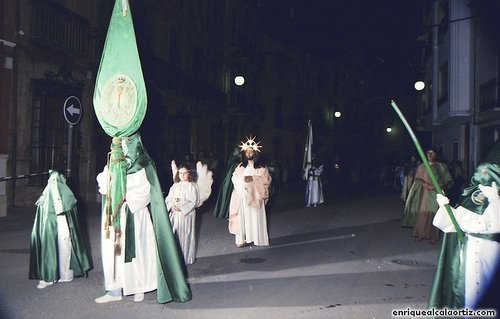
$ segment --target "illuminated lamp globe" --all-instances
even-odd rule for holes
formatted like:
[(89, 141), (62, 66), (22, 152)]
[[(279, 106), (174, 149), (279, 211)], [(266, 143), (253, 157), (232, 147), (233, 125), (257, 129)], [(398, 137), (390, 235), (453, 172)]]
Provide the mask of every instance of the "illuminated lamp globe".
[(334, 113), (334, 117), (339, 118), (343, 115), (342, 114), (340, 111), (335, 111)]
[(245, 78), (243, 76), (239, 75), (234, 78), (234, 83), (238, 86), (242, 86), (245, 82)]
[(415, 81), (414, 88), (418, 91), (420, 91), (424, 89), (425, 87), (425, 83), (422, 81), (417, 81), (416, 83)]

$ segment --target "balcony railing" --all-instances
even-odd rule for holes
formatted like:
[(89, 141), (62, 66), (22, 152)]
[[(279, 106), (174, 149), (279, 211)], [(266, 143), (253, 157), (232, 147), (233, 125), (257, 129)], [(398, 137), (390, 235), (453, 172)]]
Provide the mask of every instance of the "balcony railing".
[(76, 56), (92, 58), (94, 54), (91, 44), (96, 43), (90, 39), (91, 31), (89, 21), (85, 18), (74, 13), (63, 7), (51, 2), (33, 2), (31, 24), (32, 27), (31, 40), (35, 43)]

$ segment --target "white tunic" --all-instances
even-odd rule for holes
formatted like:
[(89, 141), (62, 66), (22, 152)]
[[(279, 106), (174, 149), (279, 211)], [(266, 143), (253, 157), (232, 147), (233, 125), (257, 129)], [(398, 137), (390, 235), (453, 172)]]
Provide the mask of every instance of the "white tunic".
[(60, 279), (61, 282), (74, 280), (74, 273), (72, 269), (70, 269), (71, 263), (71, 255), (72, 249), (71, 236), (66, 216), (62, 215), (57, 215), (58, 244), (58, 248), (59, 258), (58, 262)]
[(323, 166), (323, 165), (319, 168), (312, 167), (308, 175), (306, 193), (306, 207), (315, 206), (324, 202), (323, 190), (320, 176), (323, 170)]
[[(157, 289), (157, 255), (154, 231), (149, 211), (147, 207), (150, 201), (150, 190), (151, 186), (148, 181), (145, 170), (143, 169), (135, 173), (127, 175), (126, 200), (120, 211), (121, 242), (122, 252), (119, 256), (114, 256), (114, 239), (115, 239), (113, 226), (110, 226), (110, 236), (106, 240), (103, 230), (101, 239), (102, 247), (103, 268), (105, 283), (105, 288), (107, 291), (123, 289), (123, 294), (126, 295), (149, 292)], [(124, 263), (126, 228), (126, 218), (125, 207), (127, 206), (133, 214), (134, 221), (135, 237), (135, 258), (130, 262)], [(107, 168), (105, 171), (99, 174), (97, 178), (99, 186), (99, 190), (101, 194), (106, 194), (107, 186)], [(105, 216), (104, 211), (102, 214), (102, 226), (104, 230)]]
[[(232, 177), (234, 189), (231, 199), (230, 210), (230, 223), (229, 228), (231, 233), (235, 235), (235, 241), (238, 246), (247, 243), (254, 243), (254, 245), (265, 246), (269, 246), (269, 239), (267, 225), (265, 203), (268, 197), (268, 188), (271, 181), (267, 168), (262, 168), (256, 169), (249, 163), (246, 168), (241, 166), (237, 167)], [(244, 182), (244, 176), (253, 176), (253, 181), (249, 183)]]
[[(59, 259), (58, 257), (59, 275), (60, 277), (59, 281), (64, 282), (73, 280), (74, 276), (74, 272), (71, 268), (71, 259), (72, 247), (70, 231), (66, 216), (62, 215), (64, 212), (61, 196), (58, 188), (58, 184), (56, 178), (49, 178), (50, 193), (53, 198), (54, 209), (57, 216), (57, 227), (58, 249)], [(47, 205), (50, 201), (46, 201)]]
[[(476, 237), (467, 234), (474, 233), (487, 234), (500, 233), (500, 197), (490, 201), (490, 202), (482, 215), (472, 212), (461, 206), (454, 209), (452, 208), (454, 215), (461, 228), (467, 236), (467, 244), (464, 259), (465, 257), (465, 307), (474, 308), (493, 277), (495, 273), (495, 268), (499, 262), (500, 250), (500, 243), (495, 241)], [(448, 214), (444, 207), (440, 207), (432, 223), (445, 232), (456, 232)]]
[[(196, 214), (195, 206), (197, 208), (199, 197), (198, 186), (193, 182), (182, 181), (172, 185), (165, 200), (170, 220), (174, 234), (177, 236), (182, 253), (186, 264), (191, 264), (195, 262), (196, 256), (195, 222)], [(175, 206), (179, 207), (181, 211), (175, 211), (171, 208)]]

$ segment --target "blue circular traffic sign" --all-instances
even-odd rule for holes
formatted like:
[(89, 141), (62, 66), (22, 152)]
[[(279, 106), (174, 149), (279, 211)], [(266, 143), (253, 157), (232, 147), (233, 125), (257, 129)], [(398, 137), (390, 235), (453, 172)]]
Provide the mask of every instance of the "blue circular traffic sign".
[(64, 104), (63, 109), (64, 116), (67, 122), (70, 124), (74, 125), (78, 123), (81, 117), (82, 111), (82, 106), (80, 100), (75, 96), (70, 96), (65, 100)]

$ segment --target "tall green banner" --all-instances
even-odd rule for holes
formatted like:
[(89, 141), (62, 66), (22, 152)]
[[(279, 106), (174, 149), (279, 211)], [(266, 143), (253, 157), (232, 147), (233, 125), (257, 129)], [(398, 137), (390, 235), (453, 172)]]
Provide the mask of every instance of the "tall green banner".
[(109, 237), (109, 226), (114, 225), (117, 239), (115, 251), (118, 256), (122, 251), (119, 243), (120, 235), (120, 216), (119, 211), (125, 200), (127, 166), (122, 145), (122, 139), (127, 137), (139, 130), (145, 115), (147, 107), (147, 95), (135, 35), (131, 12), (129, 7), (128, 0), (116, 0), (112, 14), (96, 80), (93, 102), (95, 111), (100, 124), (106, 133), (113, 138), (107, 160), (107, 165), (110, 177), (105, 204), (106, 218), (105, 230), (107, 239)]
[(110, 22), (97, 75), (93, 101), (96, 114), (101, 126), (108, 135), (114, 137), (128, 137), (140, 128), (147, 109), (147, 95), (135, 35), (131, 12), (127, 0), (116, 0)]

